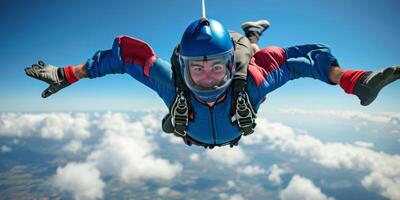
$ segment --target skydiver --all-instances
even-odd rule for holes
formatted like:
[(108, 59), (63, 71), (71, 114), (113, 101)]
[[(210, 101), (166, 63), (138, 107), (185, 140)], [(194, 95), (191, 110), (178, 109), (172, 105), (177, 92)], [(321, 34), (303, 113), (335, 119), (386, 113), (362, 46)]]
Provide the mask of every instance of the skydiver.
[(120, 74), (127, 73), (156, 92), (170, 110), (168, 114), (163, 120), (163, 130), (183, 138), (184, 142), (189, 145), (193, 144), (211, 148), (224, 145), (237, 145), (240, 138), (244, 135), (249, 135), (254, 131), (256, 114), (266, 95), (290, 81), (301, 77), (309, 77), (317, 79), (330, 85), (340, 85), (346, 93), (356, 95), (359, 99), (361, 105), (366, 106), (373, 102), (382, 88), (400, 77), (400, 66), (385, 68), (379, 71), (345, 70), (339, 66), (338, 61), (327, 46), (320, 44), (310, 44), (285, 48), (272, 46), (260, 49), (258, 45), (258, 39), (269, 26), (268, 21), (263, 20), (241, 24), (246, 37), (242, 37), (236, 33), (227, 31), (220, 22), (212, 19), (202, 18), (193, 22), (186, 28), (179, 45), (175, 48), (171, 61), (172, 65), (158, 57), (148, 43), (138, 39), (126, 36), (120, 36), (115, 39), (111, 49), (97, 52), (84, 63), (59, 68), (40, 61), (25, 69), (27, 75), (39, 80), (47, 82), (50, 86), (42, 93), (42, 97), (46, 98), (64, 88), (84, 78), (95, 78), (110, 74)]

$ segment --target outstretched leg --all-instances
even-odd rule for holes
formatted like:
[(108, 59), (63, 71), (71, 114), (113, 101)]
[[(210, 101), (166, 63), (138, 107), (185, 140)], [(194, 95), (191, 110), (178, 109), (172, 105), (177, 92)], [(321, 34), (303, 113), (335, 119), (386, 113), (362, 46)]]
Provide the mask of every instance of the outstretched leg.
[[(400, 66), (396, 66), (385, 68), (381, 70), (373, 72), (372, 71), (352, 70), (345, 70), (338, 66), (337, 62), (333, 62), (330, 68), (326, 82), (333, 84), (339, 84), (344, 90), (347, 93), (356, 95), (360, 100), (360, 105), (367, 106), (373, 102), (382, 88), (394, 81), (400, 79)], [(252, 22), (252, 21), (243, 23), (241, 26), (246, 36), (250, 41), (254, 53), (258, 52), (261, 49), (258, 45), (259, 39), (263, 32), (269, 28), (270, 24), (267, 20), (259, 20)], [(320, 79), (316, 72), (310, 74), (304, 73), (303, 69), (296, 67), (292, 68), (289, 61), (287, 67), (293, 71), (295, 78), (302, 77), (311, 77)], [(311, 72), (316, 69), (309, 68), (308, 71)], [(297, 63), (296, 59), (292, 62)], [(305, 56), (303, 55), (298, 57)]]
[(251, 22), (253, 21), (246, 22), (241, 25), (241, 27), (245, 33), (246, 37), (250, 40), (251, 46), (253, 50), (254, 53), (260, 50), (260, 48), (258, 45), (259, 39), (263, 32), (268, 29), (270, 25), (269, 21), (265, 20), (257, 20), (259, 21)]
[(400, 66), (389, 67), (376, 72), (359, 70), (345, 70), (340, 67), (335, 57), (330, 53), (330, 49), (324, 45), (316, 44), (296, 46), (287, 48), (271, 47), (263, 48), (254, 55), (251, 61), (253, 65), (258, 66), (258, 71), (262, 71), (265, 77), (267, 87), (266, 92), (268, 93), (284, 85), (287, 81), (303, 77), (310, 77), (333, 85), (338, 84), (343, 88), (346, 93), (353, 94), (357, 96), (360, 100), (360, 104), (364, 106), (371, 104), (375, 99), (382, 88), (394, 81), (400, 79)]

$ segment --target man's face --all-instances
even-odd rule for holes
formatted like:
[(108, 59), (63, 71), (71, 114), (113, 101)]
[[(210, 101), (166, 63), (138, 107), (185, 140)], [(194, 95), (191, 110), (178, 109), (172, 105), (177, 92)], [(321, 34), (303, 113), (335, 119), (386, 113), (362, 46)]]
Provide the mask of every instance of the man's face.
[(192, 79), (194, 83), (202, 87), (207, 88), (213, 88), (219, 85), (224, 78), (227, 73), (227, 69), (224, 63), (223, 63), (219, 60), (209, 60), (205, 61), (191, 61), (189, 65), (189, 72)]

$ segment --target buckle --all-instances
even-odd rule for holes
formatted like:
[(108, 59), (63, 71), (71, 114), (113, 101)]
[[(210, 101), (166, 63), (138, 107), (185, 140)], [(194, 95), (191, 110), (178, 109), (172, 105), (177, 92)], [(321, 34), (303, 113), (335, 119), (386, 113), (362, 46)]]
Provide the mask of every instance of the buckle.
[(175, 133), (182, 137), (186, 136), (186, 128), (188, 124), (189, 109), (188, 108), (187, 100), (181, 92), (177, 97), (174, 103), (172, 113), (172, 124), (174, 125), (175, 129)]
[(232, 122), (236, 121), (237, 120), (238, 125), (243, 132), (242, 134), (246, 136), (254, 132), (253, 128), (255, 127), (255, 120), (256, 116), (254, 111), (251, 105), (249, 105), (249, 100), (248, 96), (246, 92), (239, 92), (236, 104), (236, 111), (235, 115), (231, 118)]

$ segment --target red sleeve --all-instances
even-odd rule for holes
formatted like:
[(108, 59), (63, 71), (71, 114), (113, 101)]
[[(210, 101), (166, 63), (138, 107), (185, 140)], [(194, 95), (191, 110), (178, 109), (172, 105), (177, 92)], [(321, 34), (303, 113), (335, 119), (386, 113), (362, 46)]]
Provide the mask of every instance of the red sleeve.
[(150, 71), (150, 67), (152, 63), (156, 60), (156, 56), (153, 50), (150, 46), (150, 45), (143, 41), (138, 39), (126, 36), (121, 36), (117, 37), (120, 47), (121, 56), (123, 61), (129, 63), (136, 64), (143, 67), (144, 74), (149, 77)]
[(272, 47), (267, 47), (262, 49), (255, 54), (250, 61), (249, 66), (249, 73), (252, 77), (256, 83), (257, 86), (259, 86), (265, 82), (265, 77), (267, 77), (269, 73), (277, 69), (286, 63), (286, 53), (284, 49), (279, 47), (271, 46)]

